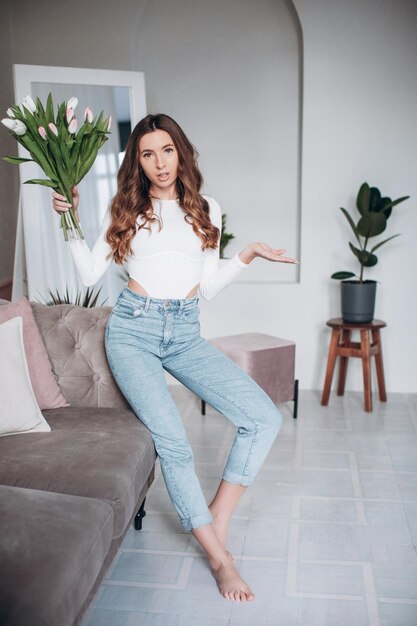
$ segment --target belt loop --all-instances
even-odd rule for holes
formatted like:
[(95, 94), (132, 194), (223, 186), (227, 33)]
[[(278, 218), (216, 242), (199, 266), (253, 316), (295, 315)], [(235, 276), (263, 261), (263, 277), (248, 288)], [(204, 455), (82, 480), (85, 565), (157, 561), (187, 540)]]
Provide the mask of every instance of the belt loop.
[(183, 311), (185, 302), (182, 298), (180, 301), (180, 305), (179, 314), (181, 316), (183, 315)]
[(146, 301), (144, 309), (145, 312), (149, 312), (148, 311), (150, 304), (151, 298), (149, 295), (146, 297)]

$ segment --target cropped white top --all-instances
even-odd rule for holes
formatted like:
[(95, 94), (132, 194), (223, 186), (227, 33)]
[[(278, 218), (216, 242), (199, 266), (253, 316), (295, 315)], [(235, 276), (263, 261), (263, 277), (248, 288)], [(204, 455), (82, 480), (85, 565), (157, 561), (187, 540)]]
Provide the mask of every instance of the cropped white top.
[[(127, 267), (129, 276), (138, 282), (152, 298), (184, 299), (198, 285), (198, 294), (207, 301), (214, 298), (221, 290), (232, 282), (249, 264), (244, 263), (237, 254), (221, 267), (219, 261), (219, 248), (202, 250), (201, 240), (194, 232), (191, 224), (184, 219), (186, 214), (176, 200), (153, 200), (153, 211), (162, 221), (161, 231), (157, 220), (148, 224), (149, 228), (140, 228), (132, 240), (132, 254), (127, 257)], [(105, 235), (110, 223), (110, 214), (109, 209), (105, 215), (101, 231), (92, 251), (84, 240), (71, 240), (69, 244), (74, 261), (84, 286), (92, 286), (100, 279), (112, 261), (110, 245), (105, 241)], [(220, 206), (214, 199), (204, 196), (209, 204), (211, 222), (221, 231), (222, 222)], [(141, 216), (137, 221), (138, 226), (144, 221)]]

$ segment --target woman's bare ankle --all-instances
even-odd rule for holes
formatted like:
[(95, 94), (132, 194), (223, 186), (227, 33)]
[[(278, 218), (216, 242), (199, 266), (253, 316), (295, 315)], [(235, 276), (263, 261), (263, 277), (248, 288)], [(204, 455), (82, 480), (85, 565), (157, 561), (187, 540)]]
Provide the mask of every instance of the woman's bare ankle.
[(223, 554), (219, 554), (215, 556), (213, 556), (207, 555), (208, 560), (210, 565), (210, 568), (216, 570), (216, 571), (220, 568), (230, 563), (231, 561), (231, 556), (229, 551), (225, 550), (224, 549)]

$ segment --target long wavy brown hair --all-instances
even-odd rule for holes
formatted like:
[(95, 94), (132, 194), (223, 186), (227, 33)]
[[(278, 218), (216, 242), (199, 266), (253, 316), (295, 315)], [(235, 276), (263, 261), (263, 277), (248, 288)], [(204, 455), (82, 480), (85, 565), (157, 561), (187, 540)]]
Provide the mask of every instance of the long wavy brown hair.
[[(106, 241), (110, 244), (115, 262), (121, 265), (132, 252), (131, 243), (138, 229), (143, 228), (150, 229), (150, 222), (158, 220), (160, 231), (163, 226), (157, 216), (153, 215), (152, 201), (149, 194), (150, 183), (140, 164), (139, 155), (139, 141), (145, 134), (161, 130), (168, 132), (178, 153), (178, 176), (176, 182), (176, 189), (180, 206), (184, 211), (184, 219), (193, 229), (196, 234), (202, 241), (202, 250), (217, 247), (220, 231), (210, 222), (208, 202), (199, 194), (203, 183), (203, 178), (197, 163), (198, 153), (178, 124), (166, 114), (147, 115), (138, 123), (129, 137), (124, 158), (118, 173), (118, 189), (110, 204), (111, 222), (106, 234)], [(140, 215), (141, 223), (137, 225), (137, 220)]]

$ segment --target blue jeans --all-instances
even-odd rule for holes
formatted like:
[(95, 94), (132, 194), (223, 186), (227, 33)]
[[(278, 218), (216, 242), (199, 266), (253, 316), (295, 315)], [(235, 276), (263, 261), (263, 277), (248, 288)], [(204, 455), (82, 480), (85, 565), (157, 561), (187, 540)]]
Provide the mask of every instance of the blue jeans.
[(105, 344), (108, 361), (116, 382), (135, 413), (152, 435), (167, 489), (185, 531), (211, 523), (212, 518), (195, 471), (193, 453), (180, 415), (170, 393), (163, 370), (167, 371), (193, 392), (229, 419), (238, 429), (223, 474), (223, 479), (230, 483), (247, 486), (252, 484), (268, 453), (281, 427), (282, 417), (276, 406), (255, 381), (229, 358), (200, 335), (198, 296), (188, 299), (158, 299), (140, 295), (126, 287), (120, 295), (109, 317), (105, 335)]

